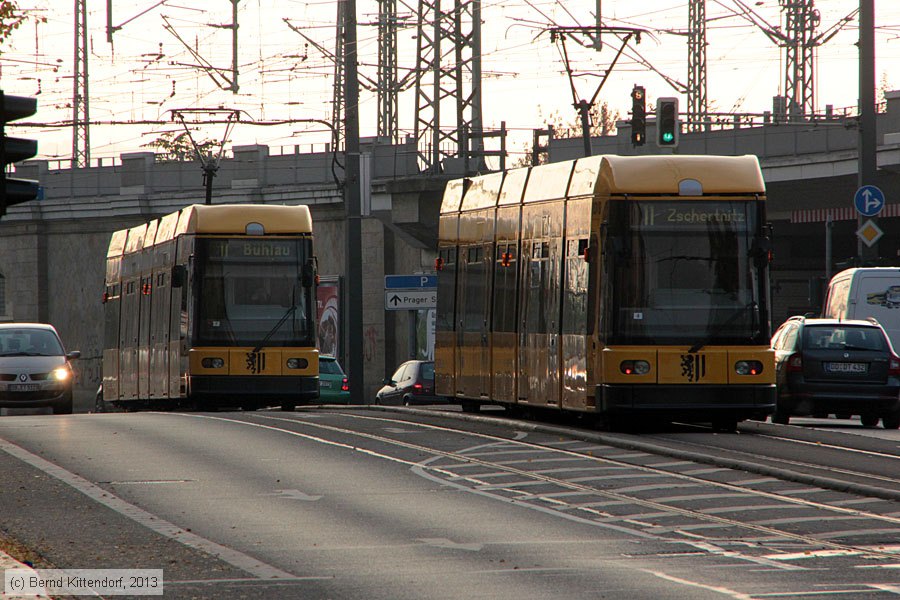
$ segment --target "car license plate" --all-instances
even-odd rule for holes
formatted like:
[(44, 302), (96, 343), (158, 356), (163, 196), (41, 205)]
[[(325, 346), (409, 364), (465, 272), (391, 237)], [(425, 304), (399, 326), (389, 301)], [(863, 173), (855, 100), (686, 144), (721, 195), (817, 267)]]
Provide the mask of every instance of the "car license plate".
[(854, 363), (832, 362), (830, 363), (825, 363), (826, 372), (834, 373), (867, 373), (867, 363)]
[(11, 384), (7, 387), (9, 392), (28, 392), (39, 391), (41, 385), (37, 384)]

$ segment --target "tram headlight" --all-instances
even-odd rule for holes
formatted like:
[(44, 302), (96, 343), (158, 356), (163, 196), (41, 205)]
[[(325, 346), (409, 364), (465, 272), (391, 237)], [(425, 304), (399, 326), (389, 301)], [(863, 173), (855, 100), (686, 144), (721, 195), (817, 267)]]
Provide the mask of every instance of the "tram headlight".
[(308, 367), (308, 360), (303, 358), (289, 358), (286, 362), (286, 366), (290, 369), (304, 369)]
[(208, 357), (202, 359), (201, 364), (203, 368), (212, 369), (219, 369), (225, 367), (225, 362), (222, 358), (214, 357)]
[(620, 363), (620, 370), (623, 374), (630, 375), (644, 375), (650, 373), (650, 365), (648, 361), (642, 360), (627, 360)]
[(750, 361), (737, 361), (735, 364), (735, 372), (739, 375), (745, 376), (752, 375), (757, 375), (763, 372), (763, 364), (759, 361), (752, 360)]

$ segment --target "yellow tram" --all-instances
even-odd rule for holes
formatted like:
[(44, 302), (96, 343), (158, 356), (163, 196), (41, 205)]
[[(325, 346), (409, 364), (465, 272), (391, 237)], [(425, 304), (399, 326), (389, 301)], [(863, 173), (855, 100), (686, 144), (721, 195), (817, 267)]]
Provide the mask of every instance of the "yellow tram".
[(466, 411), (485, 403), (596, 413), (611, 419), (649, 417), (711, 423), (732, 430), (738, 421), (772, 413), (775, 405), (774, 355), (770, 348), (769, 229), (765, 218), (765, 187), (756, 157), (668, 156), (598, 156), (451, 181), (445, 191), (440, 214), (435, 364), (437, 393), (460, 401)]
[(107, 253), (104, 301), (105, 327), (102, 392), (103, 401), (128, 408), (187, 404), (210, 408), (234, 405), (249, 409), (278, 404), (284, 411), (318, 399), (318, 353), (316, 347), (316, 268), (310, 212), (307, 206), (235, 205), (193, 205), (150, 222), (113, 233)]

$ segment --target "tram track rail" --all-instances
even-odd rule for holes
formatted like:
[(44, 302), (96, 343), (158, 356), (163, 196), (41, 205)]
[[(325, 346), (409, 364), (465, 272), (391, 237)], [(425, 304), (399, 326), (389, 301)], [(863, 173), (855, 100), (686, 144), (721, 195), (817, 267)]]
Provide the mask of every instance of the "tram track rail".
[[(593, 519), (627, 520), (601, 509), (604, 504), (619, 503), (640, 507), (657, 515), (687, 519), (688, 524), (663, 527), (633, 519), (630, 525), (645, 530), (684, 530), (686, 535), (697, 524), (747, 531), (766, 539), (787, 541), (822, 550), (896, 561), (900, 556), (900, 548), (847, 543), (827, 539), (831, 534), (796, 531), (752, 520), (733, 518), (707, 510), (680, 506), (627, 492), (630, 486), (622, 485), (619, 490), (588, 483), (591, 479), (603, 482), (604, 476), (565, 479), (533, 466), (542, 464), (536, 458), (531, 468), (522, 465), (522, 460), (490, 460), (485, 454), (446, 449), (402, 439), (400, 432), (392, 436), (384, 434), (392, 425), (479, 440), (479, 448), (498, 449), (498, 456), (508, 455), (512, 452), (543, 453), (551, 460), (570, 460), (607, 469), (614, 468), (654, 477), (670, 478), (684, 483), (684, 487), (711, 488), (748, 499), (772, 501), (784, 506), (821, 512), (818, 516), (785, 520), (821, 522), (825, 515), (832, 515), (837, 520), (864, 521), (868, 531), (885, 531), (889, 539), (900, 539), (900, 516), (895, 512), (887, 514), (782, 494), (675, 470), (597, 454), (590, 448), (573, 449), (511, 437), (395, 417), (364, 415), (352, 410), (340, 413), (375, 427), (378, 433), (328, 424), (299, 415), (275, 416), (257, 413), (236, 418), (210, 415), (188, 415), (262, 428), (342, 447), (406, 464), (437, 476), (438, 480), (455, 481), (465, 480), (475, 488), (485, 486), (510, 492), (524, 502), (526, 498), (557, 504), (556, 510), (576, 511)], [(367, 443), (413, 452), (430, 458), (413, 460), (368, 447)], [(564, 499), (568, 494), (601, 499), (601, 501), (569, 505)], [(538, 493), (522, 492), (521, 488), (534, 485), (549, 486), (549, 491)], [(318, 435), (313, 435), (310, 431), (366, 442), (341, 442)], [(517, 481), (493, 484), (486, 479), (500, 476), (515, 477)], [(460, 468), (484, 469), (480, 479), (478, 473), (460, 474)], [(609, 446), (608, 441), (586, 440), (579, 440)], [(565, 433), (556, 427), (554, 433)], [(517, 421), (515, 429), (522, 430)]]

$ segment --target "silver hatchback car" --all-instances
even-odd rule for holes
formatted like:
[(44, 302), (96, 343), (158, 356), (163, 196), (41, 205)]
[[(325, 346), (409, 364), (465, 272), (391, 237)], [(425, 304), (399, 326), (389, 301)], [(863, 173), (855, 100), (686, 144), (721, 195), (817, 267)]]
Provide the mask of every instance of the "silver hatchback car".
[(73, 392), (74, 374), (70, 361), (81, 357), (78, 351), (66, 352), (53, 325), (34, 323), (2, 323), (0, 327), (0, 408), (26, 408), (51, 407), (54, 414), (71, 414), (73, 409)]

